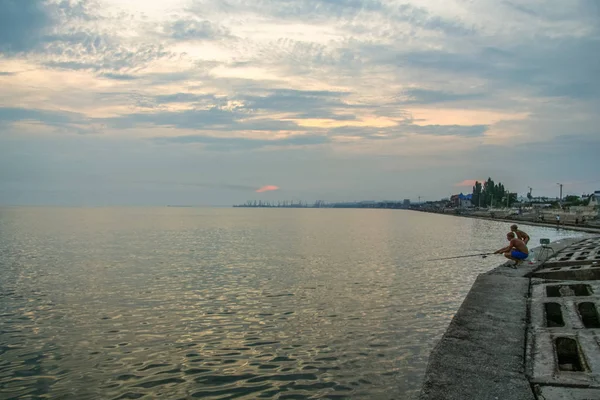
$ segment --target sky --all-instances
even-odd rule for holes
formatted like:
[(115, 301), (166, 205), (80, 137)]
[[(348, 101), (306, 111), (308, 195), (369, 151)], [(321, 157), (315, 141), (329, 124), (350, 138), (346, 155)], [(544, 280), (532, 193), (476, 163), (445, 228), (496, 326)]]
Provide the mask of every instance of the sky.
[(435, 200), (458, 192), (470, 193), (473, 180), (492, 178), (518, 194), (557, 196), (562, 182), (563, 195), (589, 193), (600, 188), (600, 2), (594, 0), (179, 0), (0, 0), (0, 205), (229, 205), (254, 200), (344, 201), (349, 200)]

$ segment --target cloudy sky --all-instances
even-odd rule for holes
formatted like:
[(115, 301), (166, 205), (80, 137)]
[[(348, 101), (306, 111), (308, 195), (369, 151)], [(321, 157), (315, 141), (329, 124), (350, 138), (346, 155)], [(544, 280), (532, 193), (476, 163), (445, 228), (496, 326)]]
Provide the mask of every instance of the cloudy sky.
[(535, 195), (558, 195), (557, 181), (564, 184), (564, 192), (580, 194), (600, 188), (600, 3), (596, 0), (55, 0), (0, 0), (0, 204), (127, 205), (199, 204), (227, 205), (253, 199), (300, 200), (434, 199), (470, 189), (470, 180), (491, 177), (522, 194), (531, 186)]

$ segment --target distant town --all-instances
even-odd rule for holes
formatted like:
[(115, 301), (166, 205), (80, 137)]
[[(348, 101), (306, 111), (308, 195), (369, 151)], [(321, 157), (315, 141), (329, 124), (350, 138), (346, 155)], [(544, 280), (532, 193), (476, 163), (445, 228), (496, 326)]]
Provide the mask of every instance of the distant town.
[(476, 182), (471, 193), (458, 193), (446, 198), (423, 201), (419, 198), (416, 202), (410, 199), (377, 201), (326, 202), (320, 199), (314, 202), (292, 201), (276, 201), (250, 200), (243, 204), (235, 205), (233, 207), (262, 208), (362, 208), (385, 209), (405, 209), (418, 211), (486, 217), (545, 222), (559, 221), (563, 224), (598, 224), (600, 208), (600, 190), (596, 190), (587, 194), (562, 196), (562, 184), (556, 184), (560, 195), (556, 197), (534, 196), (532, 187), (525, 195), (520, 196), (516, 193), (509, 191), (500, 183), (496, 183), (490, 178), (484, 182)]

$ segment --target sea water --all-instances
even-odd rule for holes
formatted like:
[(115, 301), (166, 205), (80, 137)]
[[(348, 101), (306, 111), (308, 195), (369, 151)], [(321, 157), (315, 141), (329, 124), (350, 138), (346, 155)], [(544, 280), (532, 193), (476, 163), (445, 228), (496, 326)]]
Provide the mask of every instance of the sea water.
[[(333, 399), (404, 399), (417, 395), (430, 352), (445, 330), (477, 276), (505, 261), (499, 256), (466, 258), (428, 262), (428, 259), (492, 251), (505, 246), (510, 223), (395, 210), (177, 208), (0, 208), (0, 398), (123, 399), (145, 398), (268, 399), (328, 398)], [(553, 239), (584, 234), (547, 228), (522, 226), (536, 244), (543, 237)]]

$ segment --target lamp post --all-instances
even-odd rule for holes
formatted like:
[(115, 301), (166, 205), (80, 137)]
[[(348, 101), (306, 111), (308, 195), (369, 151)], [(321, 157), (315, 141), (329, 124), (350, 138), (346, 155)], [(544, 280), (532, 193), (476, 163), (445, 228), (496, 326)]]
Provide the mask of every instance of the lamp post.
[(560, 188), (560, 192), (559, 203), (560, 207), (562, 208), (562, 194), (563, 184), (561, 183), (557, 183), (557, 186), (558, 184)]

